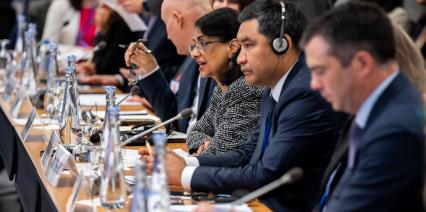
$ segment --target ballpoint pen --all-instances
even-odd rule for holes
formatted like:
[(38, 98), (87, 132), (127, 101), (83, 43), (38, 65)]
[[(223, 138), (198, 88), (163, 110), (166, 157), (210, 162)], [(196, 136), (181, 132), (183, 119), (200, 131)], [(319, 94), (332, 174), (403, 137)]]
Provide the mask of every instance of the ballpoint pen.
[(149, 142), (147, 141), (145, 141), (145, 145), (148, 151), (150, 157), (154, 156), (153, 155), (152, 148)]

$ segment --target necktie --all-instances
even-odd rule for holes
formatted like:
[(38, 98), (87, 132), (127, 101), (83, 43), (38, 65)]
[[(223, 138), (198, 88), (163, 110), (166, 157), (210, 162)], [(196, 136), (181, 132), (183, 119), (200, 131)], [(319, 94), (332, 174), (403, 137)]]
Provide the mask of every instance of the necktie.
[[(362, 131), (362, 129), (353, 121), (350, 128), (349, 133), (349, 138), (348, 142), (349, 142), (348, 164), (349, 168), (352, 168), (354, 164), (355, 160), (356, 150)], [(325, 190), (322, 196), (321, 197), (319, 211), (324, 211), (325, 207), (327, 204), (330, 194), (332, 185), (337, 172), (342, 164), (340, 162), (333, 171), (328, 179)]]
[(348, 166), (349, 168), (353, 168), (355, 162), (356, 156), (356, 151), (359, 141), (360, 135), (361, 137), (362, 130), (354, 121), (350, 129), (349, 140), (349, 147), (348, 162)]
[(273, 113), (276, 103), (272, 96), (270, 96), (269, 100), (269, 104), (267, 117), (264, 128), (264, 135), (262, 149), (261, 154), (262, 156), (266, 149), (269, 143), (269, 139), (272, 126), (272, 121)]
[(335, 176), (341, 165), (341, 163), (339, 163), (335, 169), (334, 169), (327, 182), (325, 190), (322, 196), (321, 195), (319, 211), (322, 212), (324, 209), (328, 201), (331, 189), (331, 186), (333, 182)]

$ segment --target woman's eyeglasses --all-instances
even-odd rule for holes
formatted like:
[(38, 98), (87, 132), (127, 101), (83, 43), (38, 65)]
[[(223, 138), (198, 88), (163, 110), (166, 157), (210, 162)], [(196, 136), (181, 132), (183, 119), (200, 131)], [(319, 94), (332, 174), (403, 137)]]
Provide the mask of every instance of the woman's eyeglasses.
[(209, 44), (214, 43), (221, 42), (225, 42), (221, 40), (216, 40), (218, 41), (199, 41), (194, 44), (190, 45), (189, 47), (189, 51), (191, 52), (196, 48), (198, 51), (203, 52), (205, 51), (205, 49)]

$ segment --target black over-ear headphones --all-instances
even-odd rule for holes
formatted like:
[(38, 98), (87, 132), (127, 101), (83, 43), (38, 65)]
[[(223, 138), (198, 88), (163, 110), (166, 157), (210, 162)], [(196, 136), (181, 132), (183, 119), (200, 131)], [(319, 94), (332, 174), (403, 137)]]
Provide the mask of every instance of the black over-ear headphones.
[(284, 36), (285, 31), (286, 17), (285, 18), (286, 8), (284, 2), (281, 0), (279, 2), (281, 6), (281, 21), (280, 32), (279, 37), (272, 39), (272, 43), (271, 43), (273, 51), (277, 54), (284, 54), (288, 49), (288, 42)]

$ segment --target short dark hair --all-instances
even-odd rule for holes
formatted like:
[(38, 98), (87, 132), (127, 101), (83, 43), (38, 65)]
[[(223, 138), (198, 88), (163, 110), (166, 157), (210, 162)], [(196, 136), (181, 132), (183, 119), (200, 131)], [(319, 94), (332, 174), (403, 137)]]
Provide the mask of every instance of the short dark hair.
[(367, 2), (378, 5), (380, 7), (386, 11), (386, 12), (390, 12), (394, 10), (394, 9), (398, 7), (402, 7), (403, 5), (403, 1), (401, 0), (359, 0), (357, 1)]
[(82, 0), (69, 0), (69, 1), (71, 5), (75, 10), (80, 11), (82, 8)]
[(240, 10), (242, 10), (256, 0), (233, 0), (232, 2), (236, 3), (240, 5)]
[(361, 2), (349, 2), (333, 9), (321, 17), (310, 24), (306, 30), (303, 39), (302, 45), (306, 44), (315, 36), (320, 35), (328, 42), (330, 49), (330, 53), (338, 58), (344, 67), (349, 65), (355, 52), (361, 50), (367, 51), (372, 54), (376, 60), (383, 64), (395, 58), (395, 44), (392, 25), (385, 12), (377, 6), (369, 3)]
[[(238, 12), (232, 9), (228, 8), (220, 8), (203, 16), (197, 20), (195, 24), (196, 28), (199, 28), (202, 33), (207, 36), (217, 37), (224, 42), (228, 42), (236, 38), (240, 25), (238, 21)], [(230, 85), (234, 81), (243, 75), (239, 65), (236, 62), (237, 56), (238, 58), (238, 52), (230, 59), (234, 65), (228, 70), (222, 73), (219, 79), (220, 83), (226, 85)]]
[[(239, 16), (239, 20), (241, 23), (248, 20), (256, 18), (259, 24), (259, 32), (267, 37), (270, 41), (275, 38), (280, 36), (281, 16), (281, 6), (278, 0), (257, 0), (244, 9)], [(307, 20), (303, 14), (295, 4), (283, 1), (285, 4), (286, 9), (285, 16), (286, 19), (285, 24), (285, 33), (289, 35), (292, 39), (293, 45), (296, 49), (300, 49), (299, 48), (298, 44), (302, 36), (304, 30), (307, 24)]]

